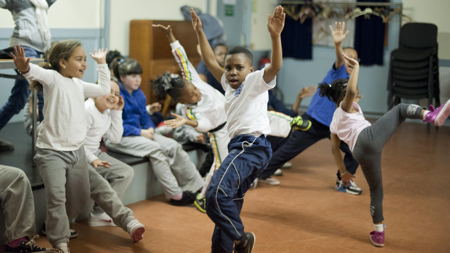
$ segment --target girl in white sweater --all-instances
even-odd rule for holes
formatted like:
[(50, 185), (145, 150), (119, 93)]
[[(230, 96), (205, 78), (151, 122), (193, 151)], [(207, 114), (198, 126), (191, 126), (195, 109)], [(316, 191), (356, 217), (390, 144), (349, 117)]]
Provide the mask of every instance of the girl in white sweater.
[(83, 146), (87, 130), (86, 115), (84, 104), (86, 98), (106, 95), (110, 93), (110, 75), (105, 58), (107, 50), (102, 49), (90, 54), (97, 64), (99, 85), (85, 82), (81, 80), (87, 67), (86, 56), (84, 49), (79, 41), (68, 40), (59, 42), (53, 45), (48, 54), (48, 61), (51, 65), (51, 70), (45, 69), (33, 64), (29, 63), (30, 59), (25, 56), (23, 48), (16, 46), (13, 57), (17, 69), (30, 81), (37, 81), (43, 85), (44, 96), (46, 99), (44, 109), (44, 119), (38, 128), (37, 149), (34, 159), (44, 183), (47, 197), (46, 231), (48, 239), (53, 246), (60, 249), (64, 252), (69, 252), (68, 244), (70, 233), (69, 222), (76, 218), (85, 206), (89, 196), (88, 165)]

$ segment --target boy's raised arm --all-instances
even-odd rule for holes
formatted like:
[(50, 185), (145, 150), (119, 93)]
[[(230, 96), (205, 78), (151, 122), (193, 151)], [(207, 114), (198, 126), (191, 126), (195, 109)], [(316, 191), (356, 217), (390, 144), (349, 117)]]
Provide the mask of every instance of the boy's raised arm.
[(346, 25), (345, 22), (335, 22), (334, 27), (330, 25), (330, 29), (333, 39), (335, 46), (336, 55), (335, 68), (339, 68), (343, 65), (345, 60), (343, 56), (344, 52), (342, 47), (342, 43), (346, 37), (348, 33), (348, 30), (345, 30)]
[(282, 64), (282, 52), (281, 37), (281, 33), (284, 27), (285, 19), (285, 14), (282, 6), (277, 6), (274, 11), (273, 15), (269, 16), (268, 21), (268, 27), (269, 33), (271, 37), (272, 43), (272, 61), (269, 67), (265, 68), (263, 78), (266, 83), (268, 83), (274, 79), (278, 72), (281, 68)]
[(208, 69), (219, 82), (225, 70), (220, 66), (215, 57), (214, 52), (209, 43), (203, 30), (202, 23), (200, 19), (193, 9), (191, 10), (192, 22), (193, 28), (197, 36), (198, 41), (203, 59)]

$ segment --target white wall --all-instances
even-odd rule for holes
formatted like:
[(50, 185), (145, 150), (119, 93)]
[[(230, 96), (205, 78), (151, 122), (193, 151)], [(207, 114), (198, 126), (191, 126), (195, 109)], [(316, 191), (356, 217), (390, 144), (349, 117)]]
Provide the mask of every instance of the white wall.
[(251, 21), (252, 19), (251, 30), (251, 50), (270, 50), (271, 46), (271, 41), (268, 33), (267, 26), (267, 19), (269, 15), (271, 15), (278, 1), (276, 0), (252, 0), (252, 14)]
[(129, 51), (129, 23), (131, 19), (177, 20), (183, 20), (180, 10), (181, 5), (188, 5), (200, 8), (206, 12), (207, 0), (168, 0), (164, 1), (158, 0), (112, 0), (111, 3), (110, 39), (110, 48), (120, 50), (123, 54), (128, 55)]
[[(100, 28), (102, 23), (103, 0), (57, 0), (48, 11), (50, 28)], [(0, 9), (0, 28), (14, 28), (14, 23), (12, 17), (9, 11), (5, 9)]]
[(450, 19), (449, 15), (450, 5), (450, 0), (435, 0), (431, 1), (417, 0), (403, 0), (404, 14), (410, 16), (414, 22), (422, 22), (433, 23), (438, 26), (439, 57), (441, 59), (450, 59)]

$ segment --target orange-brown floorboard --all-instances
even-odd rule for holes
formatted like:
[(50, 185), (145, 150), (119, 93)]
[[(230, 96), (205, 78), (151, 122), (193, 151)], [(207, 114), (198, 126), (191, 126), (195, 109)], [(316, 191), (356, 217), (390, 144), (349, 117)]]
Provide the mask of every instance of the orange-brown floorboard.
[[(368, 234), (372, 229), (371, 218), (369, 214), (369, 197), (368, 186), (360, 170), (356, 173), (356, 182), (365, 190), (361, 196), (354, 196), (334, 191), (336, 169), (330, 150), (330, 140), (322, 140), (292, 160), (294, 167), (284, 170), (284, 176), (278, 177), (283, 183), (279, 186), (260, 185), (257, 189), (247, 191), (242, 216), (246, 230), (255, 232), (257, 238), (254, 253), (303, 252), (450, 252), (450, 127), (442, 127), (437, 132), (434, 127), (428, 133), (424, 124), (404, 123), (386, 146), (383, 155), (384, 213), (386, 228), (385, 248), (375, 248), (369, 243)], [(210, 241), (213, 225), (209, 218), (192, 207), (175, 207), (166, 203), (162, 197), (152, 199), (130, 205), (136, 215), (146, 226), (145, 238), (140, 242), (133, 245), (126, 233), (119, 228), (92, 228), (82, 223), (74, 225), (80, 235), (69, 243), (73, 252), (116, 252), (195, 253), (210, 252)], [(43, 238), (38, 242), (48, 245), (47, 239)]]

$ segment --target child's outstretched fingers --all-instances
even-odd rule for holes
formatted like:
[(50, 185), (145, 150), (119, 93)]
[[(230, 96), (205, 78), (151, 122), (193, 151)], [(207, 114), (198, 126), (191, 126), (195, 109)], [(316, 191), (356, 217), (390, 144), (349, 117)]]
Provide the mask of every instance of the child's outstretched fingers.
[(201, 20), (194, 10), (195, 9), (191, 9), (191, 14), (193, 27), (196, 32), (200, 31), (202, 28), (202, 24)]
[(100, 49), (98, 49), (92, 53), (90, 53), (90, 56), (99, 64), (105, 64), (106, 62), (106, 55), (108, 51), (108, 49), (102, 48)]
[(349, 32), (349, 31), (345, 29), (345, 22), (335, 22), (334, 27), (331, 25), (329, 26), (333, 39), (335, 43), (341, 43), (346, 37)]
[(17, 69), (22, 73), (27, 73), (29, 70), (29, 66), (30, 58), (29, 58), (25, 56), (25, 52), (23, 48), (19, 46), (15, 46), (14, 49), (14, 53), (11, 53), (10, 56), (12, 57)]
[(165, 26), (161, 24), (152, 24), (152, 27), (155, 28), (159, 28), (163, 30), (167, 31), (171, 30), (171, 26), (170, 25), (166, 26)]
[(284, 10), (282, 6), (277, 6), (274, 11), (272, 15), (268, 17), (268, 28), (269, 32), (272, 36), (276, 36), (280, 35), (284, 27), (285, 19), (285, 15)]

